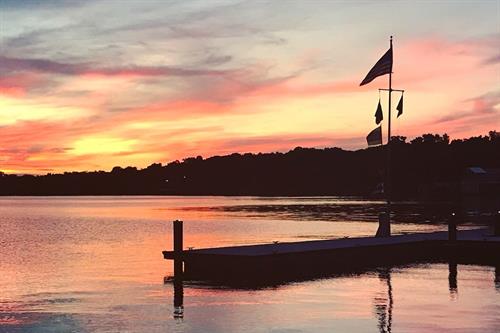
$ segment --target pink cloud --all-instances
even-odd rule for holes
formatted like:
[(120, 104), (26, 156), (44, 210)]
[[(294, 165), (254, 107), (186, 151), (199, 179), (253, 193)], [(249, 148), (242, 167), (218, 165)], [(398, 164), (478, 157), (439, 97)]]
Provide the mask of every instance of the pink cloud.
[(348, 80), (342, 80), (316, 84), (312, 83), (301, 82), (300, 79), (283, 82), (275, 85), (262, 87), (250, 92), (250, 95), (259, 95), (275, 97), (313, 97), (327, 94), (348, 93), (358, 93), (374, 89), (366, 86), (360, 87), (358, 82), (355, 78)]
[(5, 86), (0, 85), (0, 95), (5, 95), (11, 97), (17, 97), (17, 98), (21, 97), (25, 95), (26, 91), (25, 89), (21, 87)]
[(27, 92), (29, 90), (42, 84), (46, 81), (43, 75), (33, 73), (25, 72), (23, 73), (15, 73), (0, 75), (0, 94), (6, 95), (12, 97), (23, 97)]
[[(473, 40), (451, 41), (443, 38), (435, 37), (411, 40), (395, 47), (395, 54), (394, 67), (395, 77), (398, 83), (408, 88), (414, 86), (420, 89), (427, 87), (429, 81), (444, 81), (448, 83), (455, 83), (456, 78), (467, 76), (477, 76), (482, 70), (486, 59), (492, 56), (498, 50), (492, 45), (498, 45), (500, 40), (495, 37)], [(441, 86), (440, 89), (446, 89), (446, 86)]]

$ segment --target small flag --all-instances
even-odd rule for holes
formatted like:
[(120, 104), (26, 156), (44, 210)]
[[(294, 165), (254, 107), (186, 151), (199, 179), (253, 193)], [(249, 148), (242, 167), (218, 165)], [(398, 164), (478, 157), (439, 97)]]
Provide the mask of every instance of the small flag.
[(393, 58), (392, 45), (389, 49), (379, 60), (368, 73), (360, 84), (360, 86), (364, 85), (369, 83), (377, 77), (382, 75), (391, 73), (392, 71)]
[(402, 95), (398, 104), (396, 108), (398, 111), (397, 117), (398, 117), (403, 114), (403, 95)]
[(383, 119), (383, 114), (381, 105), (379, 99), (379, 101), (375, 115), (375, 119), (377, 126)]
[(381, 125), (370, 132), (366, 138), (368, 145), (369, 146), (382, 145), (382, 134)]

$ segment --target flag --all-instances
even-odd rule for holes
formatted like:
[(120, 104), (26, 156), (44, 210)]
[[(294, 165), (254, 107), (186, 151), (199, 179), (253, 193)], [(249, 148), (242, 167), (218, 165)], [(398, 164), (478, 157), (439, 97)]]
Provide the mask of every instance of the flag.
[(377, 126), (383, 119), (383, 114), (381, 105), (379, 99), (379, 101), (375, 115), (375, 119)]
[(381, 126), (378, 126), (378, 127), (371, 131), (366, 138), (367, 140), (368, 146), (381, 145), (382, 145), (382, 133)]
[(392, 71), (393, 58), (392, 45), (389, 49), (379, 60), (368, 73), (364, 79), (360, 84), (360, 86), (364, 85), (369, 83), (377, 77), (382, 75), (391, 73)]
[(400, 117), (398, 116), (402, 115), (403, 111), (403, 95), (402, 95), (398, 104), (396, 108), (398, 111), (397, 117)]

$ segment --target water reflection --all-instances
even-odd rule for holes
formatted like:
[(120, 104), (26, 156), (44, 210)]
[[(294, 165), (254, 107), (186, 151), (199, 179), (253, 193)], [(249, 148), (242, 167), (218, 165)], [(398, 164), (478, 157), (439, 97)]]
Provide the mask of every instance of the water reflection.
[[(171, 220), (185, 218), (185, 245), (198, 248), (301, 240), (305, 237), (313, 238), (373, 235), (377, 225), (368, 218), (346, 223), (351, 216), (335, 207), (336, 198), (301, 199), (297, 198), (260, 199), (253, 198), (171, 197), (118, 197), (38, 198), (0, 198), (1, 233), (0, 238), (0, 332), (102, 332), (119, 331), (140, 332), (229, 333), (244, 330), (251, 333), (275, 330), (282, 332), (289, 331), (320, 332), (335, 327), (339, 332), (362, 331), (376, 331), (379, 325), (387, 332), (395, 325), (395, 330), (430, 332), (451, 331), (459, 325), (472, 331), (499, 332), (500, 290), (500, 265), (474, 266), (460, 265), (460, 294), (451, 307), (447, 278), (449, 274), (448, 262), (421, 266), (415, 265), (393, 268), (386, 274), (372, 271), (340, 276), (328, 274), (301, 282), (282, 283), (278, 281), (270, 286), (240, 290), (193, 285), (191, 281), (171, 286), (158, 283), (158, 277), (173, 274), (173, 265), (162, 258), (161, 251), (172, 247)], [(246, 211), (210, 211), (184, 210), (183, 207), (259, 206), (270, 205), (257, 219), (246, 218)], [(341, 202), (337, 205), (352, 205), (353, 216), (369, 215), (376, 202)], [(443, 227), (436, 225), (400, 225), (394, 227), (407, 232)], [(275, 208), (279, 204), (290, 205), (296, 219), (281, 218), (281, 208)], [(338, 212), (339, 220), (309, 221), (313, 219), (329, 219), (328, 209)], [(374, 310), (374, 296), (379, 300), (380, 317)], [(299, 219), (301, 202), (307, 212)], [(332, 208), (318, 207), (329, 204)], [(393, 308), (393, 296), (397, 306)]]
[(495, 268), (495, 278), (494, 283), (495, 281), (495, 287), (498, 292), (500, 292), (500, 265), (497, 265)]
[(457, 263), (455, 262), (451, 262), (448, 264), (449, 270), (448, 278), (449, 284), (449, 289), (450, 295), (452, 299), (455, 299), (458, 293), (457, 272), (458, 274)]
[(181, 320), (184, 316), (184, 287), (183, 282), (181, 278), (174, 278), (173, 284), (174, 288), (174, 310), (173, 315), (174, 319), (178, 319)]
[(379, 332), (384, 333), (390, 333), (392, 329), (393, 296), (392, 286), (391, 279), (391, 268), (381, 268), (378, 274), (379, 280), (385, 283), (386, 289), (383, 293), (378, 294), (374, 299), (375, 314), (376, 314), (378, 322), (378, 328)]
[[(191, 211), (202, 212), (217, 212), (227, 214), (234, 214), (251, 218), (259, 218), (272, 216), (278, 219), (298, 220), (345, 221), (366, 221), (375, 222), (380, 211), (384, 210), (386, 204), (382, 201), (347, 200), (342, 198), (314, 200), (310, 198), (300, 198), (300, 200), (291, 198), (279, 200), (255, 203), (255, 202), (239, 204), (215, 206), (189, 206), (174, 208), (187, 212)], [(437, 224), (445, 223), (451, 211), (459, 212), (462, 218), (460, 223), (486, 224), (491, 222), (493, 214), (498, 208), (498, 199), (495, 206), (485, 205), (483, 201), (479, 203), (464, 202), (458, 207), (452, 202), (430, 202), (426, 203), (412, 202), (397, 202), (392, 205), (392, 218), (394, 223)]]
[[(274, 287), (256, 286), (238, 287), (212, 283), (205, 281), (188, 282), (188, 292), (191, 296), (199, 294), (206, 298), (216, 298), (219, 293), (230, 293), (239, 295), (250, 292), (251, 298), (245, 300), (241, 300), (241, 304), (250, 304), (250, 299), (256, 302), (257, 292), (270, 296), (270, 290), (280, 294), (287, 294), (288, 289), (299, 291), (293, 299), (287, 299), (292, 303), (304, 301), (300, 295), (303, 286), (314, 285), (326, 295), (333, 289), (337, 291), (337, 296), (341, 297), (340, 289), (346, 290), (345, 281), (354, 281), (359, 278), (363, 286), (349, 283), (345, 295), (351, 297), (365, 300), (366, 296), (375, 291), (372, 299), (371, 313), (377, 332), (386, 333), (391, 333), (394, 319), (398, 312), (403, 322), (409, 320), (407, 309), (423, 302), (429, 302), (433, 304), (448, 292), (455, 304), (464, 311), (471, 306), (477, 306), (477, 299), (470, 300), (470, 290), (477, 288), (477, 277), (478, 271), (490, 272), (494, 274), (494, 286), (491, 282), (484, 284), (485, 291), (491, 292), (493, 288), (500, 292), (500, 265), (491, 270), (492, 266), (462, 265), (462, 288), (467, 289), (460, 304), (458, 297), (458, 264), (454, 261), (440, 264), (415, 264), (406, 266), (382, 267), (372, 270), (350, 274), (336, 274), (299, 282), (291, 281), (283, 281)], [(346, 310), (352, 316), (355, 312), (361, 318), (365, 301), (352, 303), (353, 308), (345, 310), (343, 302), (347, 299), (339, 300), (335, 303), (318, 303), (318, 307), (324, 307), (320, 310), (317, 308), (310, 311), (324, 311), (341, 317)], [(176, 321), (184, 320), (184, 286), (181, 279), (173, 281), (173, 297), (174, 303), (173, 316)], [(422, 329), (429, 328), (429, 331), (437, 332), (435, 327), (428, 323), (419, 323)], [(394, 312), (397, 295), (400, 299), (397, 313)], [(424, 309), (418, 311), (433, 313), (432, 308)], [(448, 326), (449, 322), (445, 320), (438, 325)], [(446, 273), (448, 278), (448, 289), (443, 283), (446, 279)], [(198, 306), (195, 302), (191, 311), (195, 312)], [(190, 323), (196, 321), (196, 316), (188, 319)], [(393, 282), (398, 286), (397, 291), (393, 290)], [(239, 304), (240, 300), (236, 295), (234, 302)], [(208, 301), (217, 306), (219, 301)], [(372, 283), (373, 279), (378, 280), (377, 284)], [(266, 309), (266, 301), (261, 305)], [(470, 312), (463, 313), (471, 316)], [(227, 304), (225, 299), (222, 303)]]

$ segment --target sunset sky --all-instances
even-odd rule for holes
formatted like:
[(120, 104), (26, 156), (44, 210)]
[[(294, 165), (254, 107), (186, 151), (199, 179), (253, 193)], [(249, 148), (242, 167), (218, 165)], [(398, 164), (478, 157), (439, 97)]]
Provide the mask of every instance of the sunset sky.
[[(176, 159), (200, 155), (205, 157), (236, 152), (286, 151), (297, 146), (357, 149), (366, 147), (365, 135), (375, 127), (374, 115), (379, 96), (377, 88), (388, 88), (388, 75), (384, 76), (363, 87), (358, 84), (389, 46), (389, 36), (394, 35), (393, 88), (406, 90), (404, 115), (393, 122), (393, 135), (412, 137), (425, 133), (448, 133), (451, 138), (463, 138), (500, 129), (500, 1), (207, 1), (129, 1), (125, 0), (75, 1), (36, 1), (0, 0), (0, 170), (9, 173), (38, 173), (92, 170), (109, 170), (115, 165), (145, 167), (154, 162), (166, 163)], [(387, 95), (381, 94), (383, 110), (387, 113)], [(400, 95), (395, 93), (393, 99), (395, 105)]]

